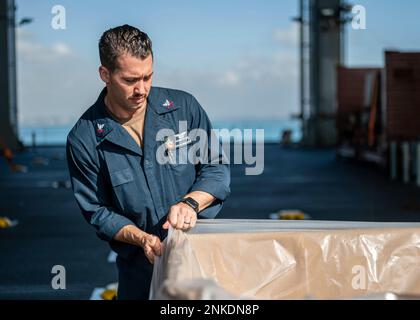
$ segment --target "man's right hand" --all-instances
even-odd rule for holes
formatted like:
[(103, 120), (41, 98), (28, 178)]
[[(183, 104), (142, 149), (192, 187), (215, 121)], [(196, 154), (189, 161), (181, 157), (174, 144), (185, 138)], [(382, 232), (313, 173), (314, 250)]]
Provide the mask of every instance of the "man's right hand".
[(162, 247), (160, 239), (156, 236), (145, 232), (141, 230), (137, 227), (133, 225), (127, 225), (120, 229), (114, 237), (115, 240), (135, 245), (143, 248), (145, 254), (150, 263), (154, 264), (155, 255), (160, 256), (161, 254)]
[(152, 265), (154, 263), (155, 255), (160, 256), (161, 256), (161, 252), (162, 248), (160, 239), (157, 236), (150, 234), (145, 233), (141, 239), (141, 247), (142, 247), (147, 258)]

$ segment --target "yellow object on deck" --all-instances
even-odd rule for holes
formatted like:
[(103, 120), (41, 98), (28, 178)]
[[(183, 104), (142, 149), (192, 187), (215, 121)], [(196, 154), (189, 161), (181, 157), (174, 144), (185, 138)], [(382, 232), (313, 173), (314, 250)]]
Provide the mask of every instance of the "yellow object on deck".
[(100, 295), (103, 300), (116, 300), (117, 294), (117, 290), (115, 289), (105, 289)]
[(12, 222), (9, 218), (5, 217), (0, 217), (0, 229), (3, 229), (8, 228), (12, 226)]
[(282, 211), (284, 212), (279, 212), (279, 218), (282, 220), (305, 220), (305, 214), (301, 211)]
[(118, 283), (112, 283), (108, 285), (107, 285), (103, 292), (100, 295), (100, 297), (104, 300), (116, 300), (117, 296), (118, 288)]
[(270, 214), (270, 219), (275, 220), (309, 220), (311, 219), (309, 215), (300, 210), (281, 210), (277, 212)]

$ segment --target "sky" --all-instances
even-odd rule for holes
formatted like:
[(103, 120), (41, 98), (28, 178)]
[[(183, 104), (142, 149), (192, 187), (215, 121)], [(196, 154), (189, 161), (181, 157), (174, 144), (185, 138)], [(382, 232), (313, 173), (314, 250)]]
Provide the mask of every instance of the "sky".
[[(126, 23), (137, 27), (148, 34), (153, 43), (154, 57), (154, 85), (184, 90), (193, 94), (205, 109), (212, 120), (287, 119), (299, 111), (298, 27), (291, 19), (298, 14), (298, 0), (267, 0), (263, 1), (231, 0), (198, 1), (186, 0), (170, 1), (158, 0), (154, 1), (66, 0), (55, 1), (43, 0), (17, 0), (17, 21), (25, 17), (34, 18), (32, 23), (17, 28), (18, 84), (18, 105), (20, 125), (40, 125), (45, 126), (73, 124), (88, 107), (94, 103), (103, 85), (98, 76), (99, 59), (97, 45), (101, 34), (109, 28)], [(406, 50), (420, 50), (420, 38), (418, 16), (420, 1), (414, 0), (358, 0), (357, 4), (365, 6), (367, 14), (367, 30), (346, 29), (346, 41), (345, 63), (351, 66), (383, 66), (383, 48)], [(56, 5), (64, 6), (66, 15), (66, 29), (55, 30), (50, 24), (55, 15), (51, 9)]]

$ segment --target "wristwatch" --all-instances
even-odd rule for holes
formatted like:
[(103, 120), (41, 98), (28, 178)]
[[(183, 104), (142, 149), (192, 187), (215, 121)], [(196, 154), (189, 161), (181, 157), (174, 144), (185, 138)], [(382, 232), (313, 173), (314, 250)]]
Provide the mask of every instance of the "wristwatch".
[(193, 208), (196, 213), (200, 212), (199, 211), (199, 203), (197, 201), (190, 197), (186, 197), (188, 198), (184, 198), (178, 202), (181, 202), (186, 203), (188, 205), (192, 208)]

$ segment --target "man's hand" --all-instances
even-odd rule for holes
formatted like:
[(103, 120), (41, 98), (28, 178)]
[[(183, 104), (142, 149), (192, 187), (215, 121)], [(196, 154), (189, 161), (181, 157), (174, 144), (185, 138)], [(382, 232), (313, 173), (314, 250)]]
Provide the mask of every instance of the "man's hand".
[(150, 263), (153, 264), (155, 259), (155, 256), (161, 256), (161, 252), (162, 248), (160, 239), (157, 236), (150, 234), (145, 233), (142, 238), (140, 242), (146, 256)]
[(175, 229), (187, 231), (195, 226), (197, 219), (197, 215), (195, 211), (190, 206), (186, 204), (181, 202), (174, 205), (169, 209), (168, 217), (167, 220), (163, 226), (164, 229), (168, 229), (170, 225)]
[(133, 225), (127, 225), (120, 229), (114, 237), (115, 240), (135, 245), (141, 247), (150, 263), (154, 264), (155, 255), (160, 256), (161, 254), (161, 243), (160, 239), (156, 236), (145, 232)]
[[(168, 229), (170, 225), (171, 226), (176, 229), (187, 231), (192, 228), (195, 227), (197, 219), (197, 214), (194, 209), (187, 204), (182, 202), (173, 205), (169, 210), (167, 220), (163, 226), (164, 229)], [(184, 198), (190, 197), (197, 201), (199, 205), (198, 211), (201, 211), (211, 205), (215, 198), (215, 197), (208, 193), (201, 191), (194, 191), (184, 196)]]

